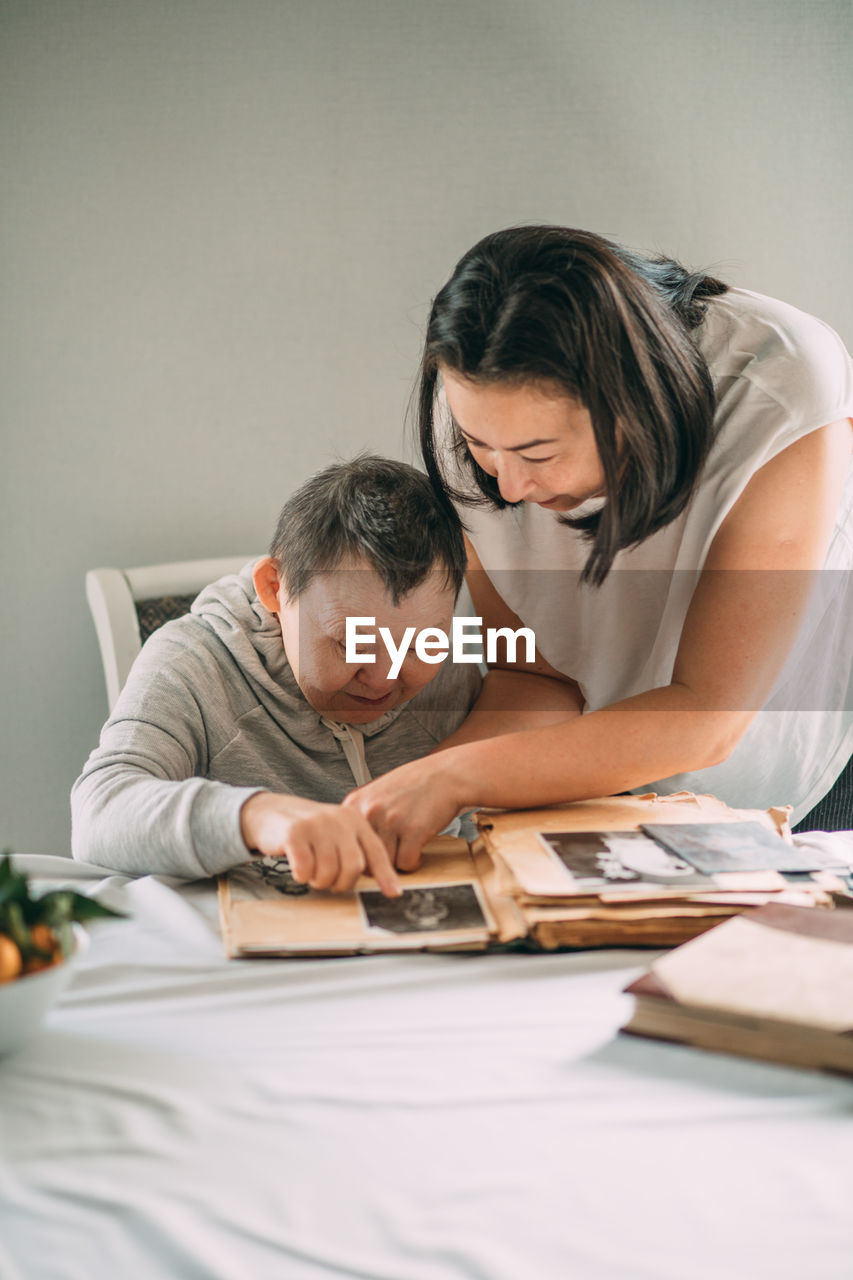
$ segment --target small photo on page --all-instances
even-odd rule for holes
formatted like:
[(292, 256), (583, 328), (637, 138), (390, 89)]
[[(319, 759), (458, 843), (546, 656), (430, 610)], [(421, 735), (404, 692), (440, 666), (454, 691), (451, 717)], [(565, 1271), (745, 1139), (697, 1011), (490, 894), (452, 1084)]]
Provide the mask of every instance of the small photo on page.
[(234, 901), (267, 900), (276, 900), (279, 896), (292, 897), (304, 896), (311, 893), (310, 887), (294, 880), (288, 859), (284, 857), (264, 857), (256, 856), (246, 863), (229, 871), (228, 879), (231, 896)]
[(793, 874), (804, 874), (843, 865), (839, 856), (812, 849), (797, 849), (785, 842), (778, 833), (771, 831), (754, 821), (725, 823), (669, 824), (643, 824), (643, 830), (676, 855), (687, 861), (698, 871), (711, 875), (724, 872), (754, 872), (770, 870)]
[(387, 898), (376, 890), (359, 891), (358, 897), (367, 927), (397, 934), (458, 931), (486, 930), (488, 926), (476, 886), (471, 882), (451, 884), (442, 884), (405, 889), (398, 899)]
[(557, 857), (576, 882), (576, 891), (596, 893), (604, 889), (644, 889), (650, 885), (680, 888), (688, 886), (708, 887), (709, 878), (641, 832), (635, 831), (606, 831), (602, 832), (557, 832), (537, 833), (547, 850)]

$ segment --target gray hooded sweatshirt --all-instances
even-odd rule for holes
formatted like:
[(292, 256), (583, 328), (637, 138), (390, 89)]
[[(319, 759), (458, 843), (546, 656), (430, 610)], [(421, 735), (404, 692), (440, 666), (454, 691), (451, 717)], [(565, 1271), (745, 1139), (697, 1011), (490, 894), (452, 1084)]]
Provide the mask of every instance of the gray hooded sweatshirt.
[(249, 564), (239, 575), (229, 575), (201, 591), (187, 616), (162, 626), (146, 642), (95, 748), (72, 790), (72, 847), (73, 857), (132, 874), (158, 873), (197, 878), (221, 873), (248, 860), (238, 821), (242, 804), (258, 790), (271, 790), (337, 804), (357, 785), (427, 753), (462, 723), (480, 690), (478, 667), (444, 661), (433, 681), (408, 702), (366, 725), (350, 726), (325, 720), (309, 705), (296, 682), (284, 651), (278, 619), (256, 597)]

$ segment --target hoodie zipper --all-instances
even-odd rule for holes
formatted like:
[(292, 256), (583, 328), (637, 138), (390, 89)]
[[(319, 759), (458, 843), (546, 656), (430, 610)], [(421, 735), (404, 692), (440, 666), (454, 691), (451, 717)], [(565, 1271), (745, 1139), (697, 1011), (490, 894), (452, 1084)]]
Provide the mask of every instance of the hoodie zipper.
[(321, 722), (341, 744), (343, 751), (352, 773), (357, 786), (364, 785), (372, 780), (366, 760), (363, 734), (351, 725), (340, 723), (321, 717)]

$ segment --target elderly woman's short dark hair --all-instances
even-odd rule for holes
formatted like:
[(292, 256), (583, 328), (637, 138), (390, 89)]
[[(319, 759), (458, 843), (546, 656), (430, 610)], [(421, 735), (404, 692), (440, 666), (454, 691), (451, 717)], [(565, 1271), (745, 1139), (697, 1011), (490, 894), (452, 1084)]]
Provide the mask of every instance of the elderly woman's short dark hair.
[(352, 460), (331, 465), (302, 484), (284, 504), (269, 551), (289, 598), (298, 598), (316, 573), (337, 569), (347, 559), (365, 560), (378, 573), (395, 604), (437, 568), (445, 572), (448, 585), (458, 594), (464, 575), (466, 559), (460, 521), (449, 501), (433, 488), (425, 475), (403, 462), (365, 454)]

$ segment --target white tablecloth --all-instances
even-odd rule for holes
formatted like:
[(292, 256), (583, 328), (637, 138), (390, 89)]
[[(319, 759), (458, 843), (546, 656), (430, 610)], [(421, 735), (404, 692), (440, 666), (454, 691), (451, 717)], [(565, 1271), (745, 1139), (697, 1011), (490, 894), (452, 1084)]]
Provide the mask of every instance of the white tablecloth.
[(29, 1047), (0, 1061), (0, 1277), (4, 1280), (330, 1280), (687, 1280), (850, 1280), (853, 1270), (853, 1081), (618, 1036), (632, 1005), (621, 989), (648, 964), (651, 952), (613, 951), (547, 955), (405, 956), (304, 961), (225, 961), (219, 940), (212, 883), (181, 886), (153, 878), (129, 882), (54, 858), (27, 856), (17, 862), (47, 886), (75, 878), (85, 892), (100, 887), (135, 913), (132, 919), (98, 922), (69, 989)]

